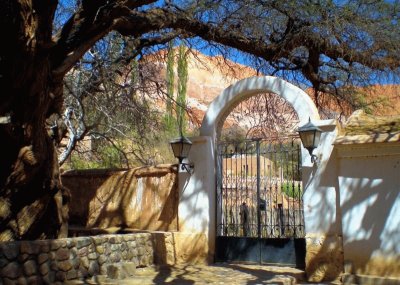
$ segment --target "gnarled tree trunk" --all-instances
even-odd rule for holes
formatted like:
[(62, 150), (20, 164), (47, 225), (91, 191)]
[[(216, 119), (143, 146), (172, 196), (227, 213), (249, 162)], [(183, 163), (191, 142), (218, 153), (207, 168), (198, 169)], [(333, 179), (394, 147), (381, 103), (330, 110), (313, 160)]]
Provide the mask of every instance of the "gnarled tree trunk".
[(21, 1), (6, 1), (2, 4), (0, 26), (4, 40), (0, 48), (0, 115), (3, 119), (0, 125), (0, 137), (1, 141), (0, 160), (0, 241), (25, 239), (54, 238), (66, 235), (67, 207), (68, 195), (66, 190), (61, 185), (55, 145), (46, 127), (46, 120), (52, 113), (60, 111), (62, 104), (62, 79), (55, 78), (51, 73), (52, 68), (48, 52), (51, 47), (52, 17), (56, 3), (50, 6), (48, 2)]

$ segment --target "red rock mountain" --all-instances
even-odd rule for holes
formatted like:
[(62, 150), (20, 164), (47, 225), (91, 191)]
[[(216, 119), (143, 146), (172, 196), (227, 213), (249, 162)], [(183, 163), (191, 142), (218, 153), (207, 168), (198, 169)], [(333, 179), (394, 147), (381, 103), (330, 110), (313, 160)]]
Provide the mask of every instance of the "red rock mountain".
[[(210, 103), (227, 87), (241, 79), (258, 75), (256, 70), (246, 66), (236, 63), (221, 56), (209, 56), (197, 51), (193, 50), (188, 53), (187, 59), (188, 65), (187, 104), (192, 114), (192, 119), (200, 124)], [(376, 107), (372, 109), (372, 114), (379, 115), (396, 115), (400, 114), (400, 85), (375, 85), (359, 90), (368, 95), (368, 102), (377, 101), (381, 103)], [(340, 108), (336, 100), (323, 95), (319, 95), (319, 102), (327, 109), (331, 110), (331, 113), (338, 113), (343, 112), (346, 117), (350, 115), (353, 111), (348, 107)], [(154, 55), (147, 58), (151, 62), (157, 62), (161, 68), (160, 77), (165, 78), (166, 62), (166, 51), (163, 50)], [(314, 101), (316, 100), (312, 91), (306, 89), (306, 91)]]

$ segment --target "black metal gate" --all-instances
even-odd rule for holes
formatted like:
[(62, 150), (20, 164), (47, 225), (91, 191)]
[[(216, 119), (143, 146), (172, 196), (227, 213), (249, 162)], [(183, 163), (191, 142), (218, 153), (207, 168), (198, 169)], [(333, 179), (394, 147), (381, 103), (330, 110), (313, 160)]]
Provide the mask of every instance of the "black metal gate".
[(217, 209), (216, 261), (242, 262), (253, 262), (257, 263), (293, 266), (304, 268), (305, 256), (304, 221), (302, 195), (300, 141), (296, 136), (272, 140), (262, 139), (255, 139), (232, 143), (220, 143), (218, 148)]

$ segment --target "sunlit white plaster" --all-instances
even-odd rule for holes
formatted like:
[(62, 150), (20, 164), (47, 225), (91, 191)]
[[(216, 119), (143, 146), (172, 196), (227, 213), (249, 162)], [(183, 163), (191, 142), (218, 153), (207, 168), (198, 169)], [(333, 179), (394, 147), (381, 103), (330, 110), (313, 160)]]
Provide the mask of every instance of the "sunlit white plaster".
[(317, 108), (309, 96), (301, 89), (281, 79), (270, 76), (265, 76), (261, 77), (252, 77), (241, 80), (225, 89), (210, 105), (207, 112), (204, 117), (200, 131), (200, 136), (209, 136), (215, 139), (223, 122), (232, 109), (239, 103), (254, 95), (265, 92), (272, 92), (284, 98), (288, 103), (292, 105), (298, 116), (301, 125), (307, 122), (310, 117), (313, 120), (318, 120), (320, 119)]
[(373, 253), (373, 257), (377, 254), (388, 256), (392, 255), (398, 257), (400, 254), (400, 230), (399, 226), (400, 224), (400, 192), (394, 201), (394, 204), (385, 223), (384, 228), (380, 236), (381, 243), (380, 250)]
[(142, 209), (143, 189), (144, 191), (143, 183), (143, 179), (138, 179), (137, 182), (137, 188), (136, 201), (136, 205), (139, 209), (140, 212)]
[(359, 201), (357, 205), (355, 205), (344, 214), (342, 218), (343, 224), (343, 230), (346, 238), (344, 242), (351, 242), (355, 240), (366, 240), (370, 239), (372, 232), (372, 228), (366, 229), (362, 226), (363, 219), (369, 207), (375, 203), (378, 197), (378, 194), (373, 194), (363, 201)]
[[(293, 107), (297, 114), (301, 125), (305, 124), (310, 119), (317, 125), (323, 128), (334, 129), (335, 125), (333, 121), (321, 121), (316, 107), (310, 97), (301, 89), (279, 78), (268, 76), (254, 77), (241, 80), (224, 90), (210, 105), (205, 115), (200, 131), (200, 137), (192, 138), (193, 144), (189, 157), (190, 162), (194, 163), (194, 173), (191, 177), (186, 173), (180, 172), (179, 179), (180, 199), (179, 207), (180, 231), (193, 231), (207, 233), (209, 238), (209, 246), (212, 254), (215, 237), (216, 214), (216, 173), (217, 161), (215, 160), (216, 146), (218, 135), (226, 118), (233, 109), (241, 102), (252, 96), (262, 93), (272, 92), (283, 98)], [(308, 152), (302, 147), (302, 162), (305, 175), (312, 175), (304, 168), (312, 167)], [(314, 224), (321, 224), (321, 213), (313, 211), (313, 215), (309, 215), (309, 221)], [(308, 178), (304, 180), (311, 182), (307, 187), (310, 193), (320, 186), (314, 183), (312, 179)], [(332, 139), (325, 144), (321, 144), (322, 150), (329, 149), (328, 158), (332, 147)], [(332, 135), (324, 135), (321, 139), (335, 137), (336, 133)], [(321, 162), (325, 164), (326, 158), (320, 153)]]
[(344, 258), (346, 262), (357, 264), (359, 269), (365, 268), (374, 271), (374, 267), (368, 268), (367, 264), (372, 261), (385, 262), (380, 269), (387, 275), (398, 274), (394, 270), (398, 267), (392, 265), (398, 263), (400, 255), (400, 177), (399, 173), (400, 159), (399, 144), (387, 143), (379, 143), (375, 144), (367, 144), (339, 145), (338, 150), (338, 177), (340, 192), (340, 208), (342, 215)]

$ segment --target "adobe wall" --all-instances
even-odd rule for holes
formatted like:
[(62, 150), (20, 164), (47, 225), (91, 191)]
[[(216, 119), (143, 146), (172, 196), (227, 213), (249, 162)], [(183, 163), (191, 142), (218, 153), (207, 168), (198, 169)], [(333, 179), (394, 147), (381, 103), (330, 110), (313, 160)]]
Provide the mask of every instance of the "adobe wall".
[(161, 230), (165, 231), (178, 230), (178, 200), (179, 196), (178, 189), (177, 170), (175, 165), (161, 165), (160, 166), (136, 168), (129, 170), (78, 170), (66, 172), (62, 176), (62, 182), (71, 192), (71, 199), (69, 207), (70, 224), (88, 228), (98, 228), (102, 229), (113, 227), (131, 228), (143, 230)]

